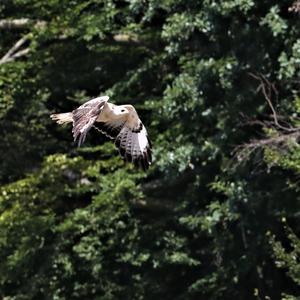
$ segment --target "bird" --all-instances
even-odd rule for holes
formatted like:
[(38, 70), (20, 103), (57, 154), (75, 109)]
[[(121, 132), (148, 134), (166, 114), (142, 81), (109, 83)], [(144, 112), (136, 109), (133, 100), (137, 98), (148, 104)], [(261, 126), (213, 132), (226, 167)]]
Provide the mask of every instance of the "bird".
[(123, 160), (133, 163), (137, 167), (145, 171), (148, 169), (152, 162), (152, 145), (146, 129), (139, 117), (134, 106), (128, 104), (124, 105), (118, 105), (108, 102), (109, 98), (108, 96), (100, 96), (86, 102), (71, 112), (50, 114), (50, 118), (60, 124), (72, 123), (73, 125), (72, 133), (73, 133), (74, 142), (77, 142), (79, 147), (83, 144), (90, 129), (94, 127), (111, 139), (113, 140)]

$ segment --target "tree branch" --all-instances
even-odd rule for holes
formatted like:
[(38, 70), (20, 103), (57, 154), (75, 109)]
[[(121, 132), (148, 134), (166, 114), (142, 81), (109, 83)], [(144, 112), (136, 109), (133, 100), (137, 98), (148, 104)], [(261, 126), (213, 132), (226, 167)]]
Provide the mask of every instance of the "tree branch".
[[(259, 149), (266, 147), (271, 147), (279, 149), (287, 149), (289, 141), (297, 142), (300, 138), (300, 127), (294, 127), (286, 122), (285, 123), (282, 119), (279, 123), (279, 118), (277, 113), (273, 105), (272, 100), (272, 96), (275, 95), (278, 100), (278, 92), (274, 84), (269, 81), (265, 76), (261, 74), (257, 75), (252, 73), (248, 73), (251, 77), (259, 81), (259, 85), (256, 91), (262, 91), (263, 95), (269, 106), (272, 112), (273, 121), (263, 121), (255, 120), (247, 123), (253, 125), (257, 124), (267, 129), (275, 131), (276, 135), (270, 137), (266, 137), (261, 139), (256, 139), (250, 140), (250, 142), (239, 146), (234, 149), (232, 153), (239, 163), (240, 162), (245, 161), (253, 152)], [(281, 124), (283, 123), (288, 124), (288, 127)]]
[[(38, 20), (34, 20), (26, 18), (22, 18), (20, 19), (4, 19), (0, 20), (0, 30), (22, 29), (26, 29), (30, 26), (32, 26), (39, 29), (44, 27), (47, 25), (47, 21)], [(30, 47), (23, 50), (19, 50), (24, 43), (28, 40), (28, 35), (25, 36), (18, 40), (13, 46), (0, 60), (0, 65), (10, 62), (22, 56), (27, 55), (30, 51)], [(137, 35), (131, 34), (127, 34), (119, 33), (107, 38), (108, 41), (112, 41), (118, 43), (141, 45), (143, 44), (139, 39)], [(63, 35), (58, 38), (63, 39), (66, 37)]]
[(112, 38), (114, 42), (125, 43), (129, 43), (140, 44), (141, 42), (136, 35), (122, 34), (121, 32), (120, 34), (116, 34), (112, 36)]
[[(43, 27), (47, 25), (47, 22), (42, 20), (34, 20), (26, 18), (22, 18), (20, 19), (0, 19), (0, 30), (22, 29), (26, 29), (30, 26), (34, 25), (35, 28), (39, 28)], [(119, 33), (114, 35), (110, 38), (108, 38), (108, 40), (110, 39), (114, 41), (114, 42), (123, 43), (141, 44), (141, 42), (136, 34), (131, 34)]]
[(32, 24), (32, 22), (31, 20), (26, 18), (21, 18), (23, 19), (15, 19), (11, 20), (5, 19), (0, 20), (0, 29), (5, 29), (3, 30), (10, 29), (22, 29), (30, 24)]
[[(19, 19), (4, 19), (0, 20), (0, 30), (22, 29), (26, 29), (28, 27), (32, 25), (36, 28), (40, 28), (45, 27), (47, 23), (45, 21), (37, 20), (33, 20), (26, 18), (23, 18)], [(8, 51), (0, 60), (0, 65), (10, 62), (16, 59), (17, 58), (27, 55), (30, 51), (29, 47), (25, 49), (20, 50), (20, 49), (29, 39), (29, 35), (27, 34), (19, 39)]]
[(238, 162), (242, 162), (246, 160), (252, 153), (259, 149), (267, 146), (268, 147), (276, 147), (277, 149), (281, 146), (283, 149), (282, 145), (286, 145), (288, 141), (292, 141), (296, 142), (300, 137), (300, 130), (298, 130), (298, 131), (290, 133), (282, 134), (277, 135), (273, 137), (261, 139), (254, 139), (250, 141), (250, 142), (246, 144), (240, 145), (234, 149), (233, 153), (234, 157), (236, 157)]
[(26, 18), (22, 18), (20, 19), (4, 19), (0, 20), (0, 30), (23, 29), (25, 29), (30, 26), (33, 25), (38, 28), (42, 27), (46, 25), (46, 22), (41, 20), (34, 20)]
[(293, 132), (299, 129), (297, 128), (293, 128), (292, 126), (288, 127), (283, 126), (279, 123), (277, 113), (273, 106), (271, 98), (274, 93), (277, 101), (278, 99), (278, 92), (276, 88), (274, 83), (272, 83), (263, 75), (262, 74), (256, 75), (252, 73), (249, 73), (249, 75), (260, 82), (260, 83), (257, 89), (259, 91), (261, 90), (272, 112), (274, 122), (275, 126), (282, 130), (287, 131)]
[(9, 49), (7, 53), (0, 59), (0, 65), (7, 63), (14, 60), (19, 57), (23, 56), (29, 53), (30, 49), (28, 48), (22, 50), (18, 50), (28, 41), (28, 35), (25, 35), (15, 43), (13, 47)]

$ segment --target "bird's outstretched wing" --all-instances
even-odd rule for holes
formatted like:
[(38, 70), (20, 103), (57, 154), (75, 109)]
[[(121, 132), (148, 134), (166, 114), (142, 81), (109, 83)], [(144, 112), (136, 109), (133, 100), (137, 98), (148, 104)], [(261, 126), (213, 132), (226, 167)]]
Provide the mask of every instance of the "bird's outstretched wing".
[(108, 137), (112, 139), (115, 139), (118, 135), (122, 129), (127, 120), (123, 118), (120, 118), (122, 119), (107, 121), (109, 122), (97, 122), (95, 125), (96, 129), (97, 129)]
[(121, 156), (126, 161), (134, 163), (134, 165), (143, 169), (144, 170), (148, 169), (152, 162), (152, 156), (151, 151), (152, 145), (147, 133), (146, 129), (139, 119), (138, 127), (131, 127), (129, 122), (126, 122), (120, 132), (117, 136), (115, 140), (115, 144), (118, 148)]
[(134, 128), (126, 118), (125, 119), (113, 120), (114, 121), (96, 123), (95, 127), (100, 131), (110, 138), (115, 140), (115, 144), (118, 149), (121, 156), (126, 161), (134, 163), (134, 165), (143, 169), (144, 170), (148, 169), (152, 161), (151, 150), (152, 146), (145, 127), (139, 119), (137, 124)]
[(85, 139), (88, 132), (91, 128), (97, 119), (103, 108), (104, 104), (108, 101), (109, 97), (104, 95), (103, 97), (99, 97), (91, 100), (85, 103), (76, 109), (72, 111), (73, 123), (73, 127), (72, 131), (74, 139), (74, 143), (78, 138), (78, 146), (81, 146)]

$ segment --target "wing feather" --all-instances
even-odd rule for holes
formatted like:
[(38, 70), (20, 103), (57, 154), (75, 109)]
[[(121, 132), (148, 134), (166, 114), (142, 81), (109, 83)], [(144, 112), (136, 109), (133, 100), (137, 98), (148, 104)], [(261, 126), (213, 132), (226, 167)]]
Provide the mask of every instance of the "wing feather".
[(115, 139), (118, 135), (123, 127), (126, 121), (127, 120), (122, 119), (120, 120), (116, 120), (109, 122), (99, 122), (94, 126), (99, 130), (108, 137), (112, 139)]
[(72, 111), (73, 121), (73, 127), (72, 131), (75, 143), (78, 140), (78, 146), (81, 146), (85, 140), (88, 132), (96, 121), (103, 108), (104, 104), (108, 101), (109, 97), (103, 96), (104, 97), (99, 97), (91, 100), (85, 103), (76, 109)]
[(152, 160), (151, 149), (151, 145), (150, 141), (148, 137), (147, 131), (141, 121), (138, 128), (129, 128), (126, 122), (124, 126), (118, 135), (115, 141), (115, 145), (118, 147), (121, 157), (126, 161), (134, 163), (134, 165), (143, 169), (143, 170), (147, 170), (151, 164)]

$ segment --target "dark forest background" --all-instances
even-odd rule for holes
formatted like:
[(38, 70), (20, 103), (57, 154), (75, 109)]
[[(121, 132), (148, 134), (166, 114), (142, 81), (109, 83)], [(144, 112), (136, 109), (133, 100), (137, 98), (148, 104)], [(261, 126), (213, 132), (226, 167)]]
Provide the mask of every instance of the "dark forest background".
[[(300, 128), (300, 2), (268, 0), (126, 0), (1, 0), (0, 6), (0, 298), (4, 300), (62, 299), (178, 299), (278, 299), (293, 300), (300, 296), (300, 203), (300, 148), (298, 143)], [(112, 143), (104, 136), (92, 129), (83, 148), (77, 148), (73, 142), (70, 127), (60, 127), (49, 119), (50, 113), (70, 111), (86, 101), (100, 95), (109, 95), (113, 103), (134, 105), (148, 130), (154, 146), (154, 161), (149, 171), (145, 173), (122, 161)]]

